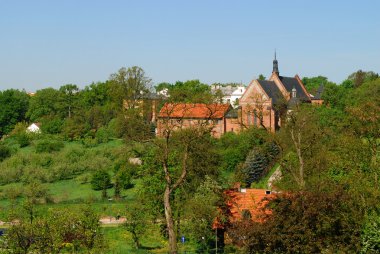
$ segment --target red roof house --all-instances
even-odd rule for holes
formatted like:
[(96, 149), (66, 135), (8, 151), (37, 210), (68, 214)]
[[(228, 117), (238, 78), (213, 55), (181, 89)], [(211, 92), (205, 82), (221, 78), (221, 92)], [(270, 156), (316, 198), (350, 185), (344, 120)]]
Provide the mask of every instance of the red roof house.
[[(213, 137), (219, 137), (227, 131), (234, 131), (228, 117), (226, 117), (227, 113), (232, 110), (232, 106), (229, 104), (209, 104), (195, 103), (197, 104), (189, 103), (165, 103), (158, 114), (157, 129), (157, 136), (164, 136), (165, 131), (191, 127), (204, 126), (210, 126)], [(238, 132), (238, 127), (234, 129)]]

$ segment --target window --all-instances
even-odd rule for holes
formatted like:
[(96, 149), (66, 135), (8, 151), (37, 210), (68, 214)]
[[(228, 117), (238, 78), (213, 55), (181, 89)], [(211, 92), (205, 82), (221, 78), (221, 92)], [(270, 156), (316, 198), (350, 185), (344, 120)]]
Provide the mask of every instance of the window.
[(254, 126), (257, 126), (257, 112), (258, 111), (254, 110), (254, 116), (253, 116), (254, 118), (253, 122), (254, 120)]

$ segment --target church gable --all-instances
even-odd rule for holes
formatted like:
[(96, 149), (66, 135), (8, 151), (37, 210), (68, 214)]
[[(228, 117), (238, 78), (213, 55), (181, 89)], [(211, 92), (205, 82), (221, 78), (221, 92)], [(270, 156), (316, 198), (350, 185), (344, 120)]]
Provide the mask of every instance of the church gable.
[(270, 100), (270, 97), (265, 91), (258, 81), (259, 80), (253, 80), (249, 85), (241, 98), (239, 102), (240, 105), (253, 104), (258, 101), (262, 101), (261, 102)]

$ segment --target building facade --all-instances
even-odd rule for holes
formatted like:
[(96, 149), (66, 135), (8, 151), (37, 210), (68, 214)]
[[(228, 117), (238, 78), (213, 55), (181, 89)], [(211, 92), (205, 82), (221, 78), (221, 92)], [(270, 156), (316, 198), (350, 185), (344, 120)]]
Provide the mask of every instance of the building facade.
[(211, 133), (213, 136), (218, 138), (225, 133), (229, 131), (238, 132), (240, 126), (232, 111), (234, 110), (230, 104), (203, 104), (199, 103), (195, 104), (187, 103), (166, 103), (161, 109), (158, 115), (157, 126), (157, 135), (163, 137), (168, 131), (172, 131), (178, 129), (193, 127), (201, 127), (210, 128)]
[[(157, 134), (161, 137), (165, 128), (185, 128), (183, 127), (206, 125), (212, 126), (212, 132), (215, 137), (219, 137), (227, 132), (238, 132), (242, 129), (252, 127), (263, 128), (269, 131), (274, 132), (280, 129), (284, 117), (291, 108), (302, 103), (310, 103), (319, 105), (323, 103), (321, 96), (323, 89), (322, 85), (315, 96), (308, 93), (302, 81), (298, 75), (291, 77), (281, 76), (278, 67), (278, 62), (275, 55), (272, 74), (268, 80), (253, 79), (247, 88), (241, 87), (235, 96), (239, 96), (237, 108), (232, 107), (230, 101), (225, 104), (187, 104), (183, 103), (175, 104), (165, 104), (158, 115), (157, 128)], [(242, 95), (238, 94), (243, 91)], [(234, 95), (231, 92), (230, 96)]]
[[(274, 132), (281, 127), (281, 120), (289, 108), (300, 103), (312, 103), (312, 99), (306, 89), (299, 76), (289, 77), (281, 76), (279, 72), (278, 63), (276, 56), (273, 62), (273, 70), (269, 80), (260, 80), (256, 79), (251, 82), (244, 93), (239, 102), (241, 108), (242, 122), (241, 122), (243, 126), (248, 127), (253, 126), (266, 129), (269, 131)], [(318, 103), (322, 103), (320, 99)]]

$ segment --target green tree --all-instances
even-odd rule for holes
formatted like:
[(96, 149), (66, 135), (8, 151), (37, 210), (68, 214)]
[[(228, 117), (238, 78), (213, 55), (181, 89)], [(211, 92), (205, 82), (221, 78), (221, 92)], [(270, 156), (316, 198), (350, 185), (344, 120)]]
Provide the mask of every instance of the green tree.
[(144, 158), (145, 168), (143, 172), (144, 176), (144, 181), (151, 189), (149, 193), (152, 197), (151, 202), (155, 204), (158, 211), (163, 210), (169, 239), (169, 253), (177, 253), (177, 236), (176, 229), (180, 224), (181, 205), (188, 197), (179, 194), (183, 188), (187, 188), (185, 193), (193, 193), (198, 185), (202, 182), (205, 175), (215, 178), (218, 174), (217, 168), (219, 162), (218, 157), (213, 147), (212, 141), (208, 129), (204, 128), (190, 128), (176, 131), (168, 129), (164, 138), (156, 139), (153, 149), (148, 158), (149, 162)]
[(30, 105), (28, 109), (27, 114), (31, 121), (39, 121), (44, 118), (49, 118), (56, 116), (59, 112), (59, 105), (58, 101), (60, 97), (60, 92), (53, 88), (46, 88), (37, 91), (34, 96), (30, 97)]
[(318, 123), (317, 115), (315, 114), (316, 108), (304, 105), (298, 107), (288, 114), (286, 123), (277, 136), (278, 142), (281, 147), (282, 154), (281, 169), (287, 173), (294, 183), (290, 185), (302, 189), (307, 187), (309, 176), (313, 176), (315, 172), (322, 169), (315, 166), (321, 161), (314, 161), (324, 159), (320, 157), (323, 150), (323, 141), (325, 140), (324, 131)]
[[(340, 186), (330, 187), (328, 192), (323, 191), (311, 192), (300, 191), (278, 195), (265, 205), (260, 213), (261, 217), (260, 222), (255, 222), (251, 220), (244, 220), (233, 223), (228, 232), (234, 243), (244, 247), (245, 253), (347, 253), (358, 253), (360, 249), (360, 236), (362, 217), (362, 211), (355, 200)], [(270, 213), (266, 212), (269, 208)]]
[(192, 198), (189, 199), (185, 204), (184, 214), (186, 221), (183, 228), (184, 234), (189, 236), (197, 242), (199, 249), (203, 253), (207, 253), (211, 252), (211, 249), (215, 248), (215, 232), (213, 228), (216, 218), (223, 222), (224, 217), (219, 208), (223, 206), (223, 188), (218, 183), (218, 182), (206, 175), (204, 181), (196, 190)]
[(199, 103), (209, 103), (214, 101), (214, 98), (211, 92), (211, 87), (206, 84), (202, 83), (198, 80), (189, 80), (185, 82), (178, 81), (170, 87), (169, 92), (170, 96), (170, 100), (174, 102)]
[(23, 207), (26, 212), (26, 213), (31, 224), (32, 224), (36, 215), (36, 213), (35, 208), (37, 204), (42, 202), (46, 202), (49, 197), (48, 188), (44, 185), (42, 184), (38, 181), (33, 181), (27, 185), (24, 189), (24, 194), (26, 198), (23, 204)]
[(102, 190), (102, 198), (107, 198), (107, 189), (112, 188), (111, 177), (107, 171), (103, 170), (99, 170), (93, 174), (91, 182), (92, 188), (95, 190)]
[(318, 89), (320, 85), (324, 85), (328, 83), (329, 82), (327, 78), (327, 77), (322, 76), (319, 76), (315, 77), (304, 77), (302, 80), (303, 84), (304, 84), (306, 89), (309, 93), (314, 94)]
[(26, 113), (28, 109), (29, 103), (29, 96), (23, 91), (12, 89), (8, 89), (10, 90), (0, 91), (0, 138), (4, 135), (12, 131), (15, 126), (18, 122), (25, 121), (26, 119)]
[(260, 80), (264, 80), (267, 78), (262, 74), (260, 74), (258, 78)]
[(380, 108), (380, 100), (379, 96), (380, 92), (380, 77), (378, 79), (364, 83), (358, 88), (353, 91), (350, 95), (348, 104), (346, 110), (352, 117), (351, 122), (352, 128), (357, 136), (366, 140), (369, 145), (370, 149), (370, 153), (372, 156), (373, 169), (378, 167), (378, 152), (380, 136), (380, 114), (379, 116)]
[(379, 79), (379, 74), (376, 73), (372, 71), (367, 71), (359, 70), (349, 75), (347, 79), (352, 81), (354, 85), (354, 87), (359, 87), (365, 82), (376, 80), (378, 77)]
[(61, 86), (59, 90), (59, 91), (61, 94), (60, 99), (61, 97), (61, 103), (60, 107), (65, 111), (67, 112), (67, 117), (70, 118), (72, 117), (72, 113), (74, 108), (77, 104), (77, 100), (78, 96), (77, 95), (79, 91), (79, 89), (76, 85), (70, 84), (66, 84), (68, 85)]
[(127, 69), (124, 67), (120, 69), (117, 73), (111, 74), (110, 78), (111, 94), (113, 98), (114, 98), (118, 105), (123, 105), (127, 109), (133, 109), (137, 108), (142, 98), (145, 93), (149, 92), (151, 85), (151, 79), (146, 76), (145, 71), (141, 68), (137, 66), (134, 66)]
[(12, 225), (7, 232), (6, 238), (7, 248), (13, 253), (62, 253), (71, 252), (103, 253), (105, 245), (103, 236), (101, 233), (98, 215), (89, 208), (85, 207), (76, 212), (69, 209), (50, 209), (46, 215), (36, 218), (32, 223), (22, 220), (17, 224)]
[(124, 225), (127, 231), (131, 233), (134, 246), (136, 249), (140, 249), (142, 247), (141, 244), (140, 240), (146, 231), (146, 226), (149, 221), (150, 217), (146, 209), (142, 200), (137, 200), (134, 202), (129, 202), (126, 207), (126, 221)]

